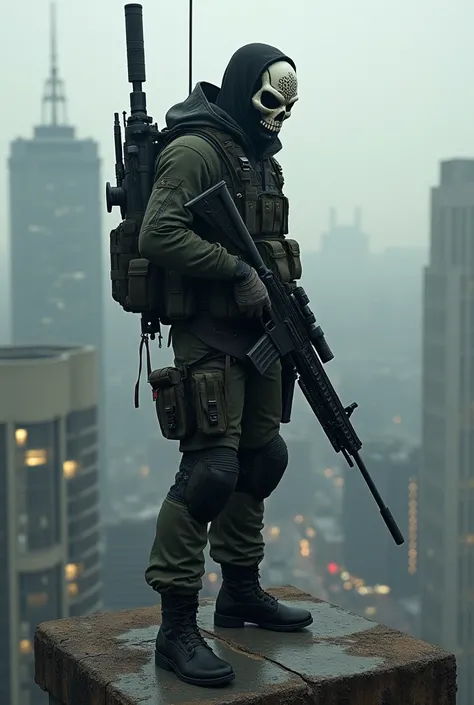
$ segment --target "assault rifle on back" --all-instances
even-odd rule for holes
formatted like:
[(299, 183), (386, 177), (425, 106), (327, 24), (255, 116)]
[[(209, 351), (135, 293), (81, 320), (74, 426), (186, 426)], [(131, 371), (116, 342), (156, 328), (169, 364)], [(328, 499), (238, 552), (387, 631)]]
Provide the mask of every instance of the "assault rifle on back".
[(267, 287), (272, 305), (271, 311), (262, 318), (263, 335), (248, 352), (246, 357), (262, 375), (279, 358), (293, 374), (293, 388), (296, 380), (336, 453), (340, 451), (351, 468), (356, 464), (379, 508), (382, 517), (396, 544), (401, 545), (405, 541), (398, 526), (389, 509), (383, 501), (359, 453), (362, 445), (349, 419), (357, 404), (353, 403), (347, 407), (343, 406), (323, 367), (323, 363), (332, 359), (333, 355), (309, 306), (309, 299), (302, 287), (291, 288), (281, 282), (265, 264), (227, 189), (224, 180), (186, 204), (191, 211), (222, 232), (233, 241), (240, 251), (245, 252), (247, 260), (255, 269)]

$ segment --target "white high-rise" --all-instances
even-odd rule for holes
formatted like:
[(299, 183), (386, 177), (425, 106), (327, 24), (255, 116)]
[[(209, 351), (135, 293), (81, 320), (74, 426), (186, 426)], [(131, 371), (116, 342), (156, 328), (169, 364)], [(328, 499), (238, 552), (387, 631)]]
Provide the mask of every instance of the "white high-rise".
[(27, 346), (0, 348), (0, 705), (37, 705), (47, 698), (33, 681), (33, 634), (38, 623), (68, 616), (81, 616), (99, 611), (102, 607), (101, 559), (99, 538), (98, 415), (98, 384), (97, 355), (93, 348)]
[(471, 705), (474, 701), (474, 545), (474, 159), (454, 159), (442, 162), (440, 184), (431, 190), (431, 243), (429, 264), (425, 270), (423, 340), (423, 441), (420, 487), (420, 554), (422, 619), (420, 637), (455, 653), (458, 665), (458, 705)]

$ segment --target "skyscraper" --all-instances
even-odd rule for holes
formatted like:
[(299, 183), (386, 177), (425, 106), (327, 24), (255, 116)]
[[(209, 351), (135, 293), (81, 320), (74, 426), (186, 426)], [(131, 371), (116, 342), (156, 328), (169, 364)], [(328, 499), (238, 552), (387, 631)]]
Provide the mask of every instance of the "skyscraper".
[(44, 702), (45, 697), (33, 681), (33, 634), (38, 623), (62, 617), (91, 614), (102, 609), (99, 540), (97, 390), (97, 358), (94, 349), (45, 346), (0, 347), (0, 703), (7, 705), (36, 705)]
[(474, 159), (455, 159), (441, 162), (441, 183), (431, 190), (431, 238), (430, 257), (424, 280), (422, 459), (420, 481), (420, 535), (422, 550), (420, 554), (421, 599), (421, 638), (444, 647), (455, 653), (458, 665), (458, 705), (470, 705), (474, 700), (474, 673), (472, 666), (474, 655)]
[[(52, 17), (50, 74), (45, 85), (41, 125), (35, 126), (33, 139), (16, 138), (12, 143), (9, 161), (12, 309), (12, 342), (16, 345), (92, 345), (98, 350), (101, 360), (101, 385), (104, 390), (103, 369), (103, 289), (102, 285), (101, 204), (100, 163), (97, 143), (91, 139), (77, 139), (75, 128), (67, 123), (66, 100), (63, 83), (59, 77), (56, 46), (56, 36), (53, 6)], [(102, 392), (100, 405), (102, 436), (104, 442), (104, 396)], [(106, 464), (101, 457), (101, 468)]]

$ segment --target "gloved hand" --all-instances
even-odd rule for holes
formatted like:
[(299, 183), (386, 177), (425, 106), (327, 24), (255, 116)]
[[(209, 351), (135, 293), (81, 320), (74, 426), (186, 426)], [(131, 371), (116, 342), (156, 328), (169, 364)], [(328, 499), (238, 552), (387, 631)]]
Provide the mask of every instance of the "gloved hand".
[(253, 317), (260, 318), (265, 310), (270, 310), (271, 305), (267, 289), (265, 285), (259, 277), (256, 270), (241, 260), (239, 260), (235, 274), (234, 293), (234, 297), (240, 312), (247, 317)]

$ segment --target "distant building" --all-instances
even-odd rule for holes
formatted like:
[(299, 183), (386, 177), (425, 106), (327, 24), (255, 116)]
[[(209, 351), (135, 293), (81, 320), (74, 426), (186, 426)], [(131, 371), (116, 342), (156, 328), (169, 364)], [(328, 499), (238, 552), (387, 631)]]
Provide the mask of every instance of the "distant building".
[(128, 513), (117, 514), (114, 518), (106, 522), (104, 534), (105, 541), (104, 564), (104, 604), (107, 611), (150, 606), (159, 603), (159, 597), (148, 585), (145, 580), (145, 571), (148, 565), (149, 556), (155, 534), (158, 506), (152, 506), (144, 509), (138, 507)]
[(364, 260), (368, 258), (369, 254), (369, 236), (361, 229), (361, 213), (360, 209), (356, 209), (354, 215), (354, 219), (352, 224), (339, 224), (337, 221), (337, 214), (335, 209), (331, 209), (330, 214), (329, 228), (327, 232), (323, 233), (321, 245), (321, 256), (335, 258), (340, 261), (354, 262), (354, 258), (357, 260)]
[(403, 546), (396, 546), (380, 515), (378, 508), (358, 469), (346, 467), (344, 473), (343, 524), (344, 536), (344, 569), (351, 575), (350, 582), (356, 579), (364, 582), (354, 584), (353, 589), (363, 588), (362, 595), (377, 585), (387, 586), (394, 599), (409, 597), (418, 593), (418, 557), (419, 549), (418, 522), (419, 504), (418, 481), (418, 449), (409, 447), (397, 439), (389, 439), (378, 442), (367, 442), (363, 448), (363, 459), (380, 493), (390, 509), (405, 538)]
[(420, 530), (423, 549), (420, 556), (421, 594), (421, 638), (455, 653), (458, 666), (458, 705), (472, 705), (474, 699), (474, 511), (474, 159), (453, 159), (441, 162), (440, 184), (431, 190), (431, 242), (429, 263), (425, 271), (424, 286), (422, 423), (423, 439), (420, 490), (421, 503)]
[(33, 681), (33, 634), (38, 623), (62, 617), (89, 614), (101, 610), (101, 579), (99, 545), (97, 390), (96, 352), (91, 348), (27, 346), (0, 348), (0, 575), (0, 703), (7, 705), (36, 705), (44, 702), (44, 696)]
[[(12, 341), (14, 345), (93, 345), (102, 358), (104, 346), (103, 325), (102, 204), (101, 200), (100, 163), (97, 143), (91, 139), (77, 139), (74, 127), (66, 122), (66, 101), (63, 84), (59, 77), (56, 54), (56, 40), (53, 17), (51, 52), (51, 71), (45, 87), (42, 121), (34, 130), (33, 139), (16, 138), (12, 143), (9, 160), (10, 232), (12, 303)], [(105, 479), (105, 459), (101, 458), (101, 479)], [(105, 406), (102, 392), (100, 408), (102, 416)], [(105, 444), (105, 435), (103, 430), (100, 437)], [(101, 363), (101, 386), (104, 384)], [(102, 500), (107, 496), (104, 490)]]

